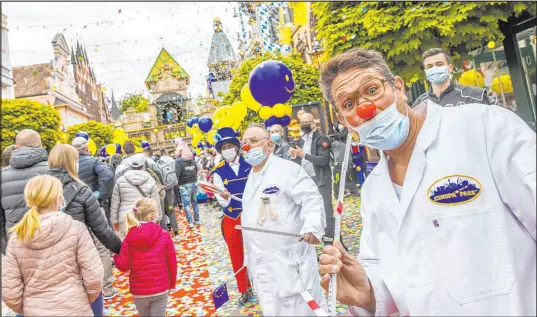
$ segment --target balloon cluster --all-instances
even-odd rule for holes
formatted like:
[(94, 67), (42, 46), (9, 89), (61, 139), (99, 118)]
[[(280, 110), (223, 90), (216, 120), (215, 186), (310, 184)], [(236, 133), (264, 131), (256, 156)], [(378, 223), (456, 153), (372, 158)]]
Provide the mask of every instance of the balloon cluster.
[(254, 102), (261, 107), (253, 111), (259, 111), (259, 115), (264, 121), (267, 128), (275, 124), (279, 124), (285, 127), (291, 123), (292, 110), (291, 106), (285, 104), (292, 96), (295, 88), (295, 84), (291, 70), (282, 62), (272, 60), (268, 60), (261, 63), (254, 68), (250, 74), (249, 83), (243, 89), (241, 93), (242, 100), (247, 100), (251, 98), (250, 102)]
[(99, 153), (101, 157), (105, 158), (112, 155), (117, 154), (121, 154), (122, 148), (123, 147), (119, 144), (107, 144), (109, 145), (104, 146), (100, 149), (100, 153)]
[(90, 152), (92, 156), (96, 154), (97, 148), (96, 143), (91, 139), (90, 138), (89, 134), (85, 131), (81, 131), (77, 133), (75, 137), (81, 137), (85, 138), (88, 142), (88, 149)]
[[(204, 150), (213, 146), (215, 142), (214, 137), (218, 131), (216, 129), (212, 129), (217, 126), (209, 116), (203, 116), (199, 118), (195, 116), (187, 120), (186, 125), (186, 131), (192, 136), (191, 145), (195, 148), (195, 153), (199, 156), (202, 150)], [(217, 115), (219, 110), (226, 107), (220, 107), (215, 113), (213, 117), (214, 119)], [(222, 117), (224, 114), (218, 114), (218, 118)], [(224, 115), (224, 120), (226, 118)]]

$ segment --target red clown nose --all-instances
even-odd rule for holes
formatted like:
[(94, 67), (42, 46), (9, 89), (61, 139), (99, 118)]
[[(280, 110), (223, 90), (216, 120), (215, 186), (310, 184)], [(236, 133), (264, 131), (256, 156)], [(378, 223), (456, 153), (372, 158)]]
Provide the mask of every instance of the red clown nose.
[(248, 152), (250, 149), (251, 148), (249, 144), (245, 144), (246, 145), (243, 145), (242, 149), (244, 150), (242, 151)]
[(357, 115), (361, 118), (367, 120), (368, 120), (374, 117), (376, 113), (376, 105), (370, 102), (366, 102), (361, 104), (357, 107)]

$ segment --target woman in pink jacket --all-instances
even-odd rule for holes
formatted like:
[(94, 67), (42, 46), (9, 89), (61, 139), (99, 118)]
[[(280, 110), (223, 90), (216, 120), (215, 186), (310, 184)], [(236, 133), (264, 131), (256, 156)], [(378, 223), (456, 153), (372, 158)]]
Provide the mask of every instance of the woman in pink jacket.
[(103, 266), (93, 241), (85, 225), (61, 211), (65, 204), (61, 182), (56, 177), (45, 175), (32, 177), (25, 186), (24, 195), (27, 206), (31, 206), (20, 222), (11, 229), (12, 234), (6, 250), (6, 266), (3, 271), (2, 293), (5, 304), (15, 312), (27, 316), (94, 316), (90, 305), (97, 297), (101, 291), (103, 278)]

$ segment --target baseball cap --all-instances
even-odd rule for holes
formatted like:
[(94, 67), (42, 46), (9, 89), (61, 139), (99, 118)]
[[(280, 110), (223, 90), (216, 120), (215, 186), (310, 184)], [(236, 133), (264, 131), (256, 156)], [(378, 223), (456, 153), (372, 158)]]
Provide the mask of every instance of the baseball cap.
[(88, 147), (88, 142), (85, 138), (81, 137), (75, 137), (72, 142), (72, 146), (73, 146), (78, 150), (84, 149)]
[(145, 155), (142, 153), (138, 153), (134, 155), (133, 155), (130, 160), (130, 165), (134, 168), (138, 168), (142, 166), (146, 163), (147, 159)]

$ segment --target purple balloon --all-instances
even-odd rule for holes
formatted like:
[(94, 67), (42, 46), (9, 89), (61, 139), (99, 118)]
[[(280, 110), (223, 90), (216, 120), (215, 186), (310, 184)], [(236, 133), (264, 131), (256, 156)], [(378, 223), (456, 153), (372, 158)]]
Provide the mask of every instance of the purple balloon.
[(120, 144), (115, 144), (116, 148), (116, 154), (121, 154), (122, 148)]
[(198, 124), (199, 119), (198, 118), (197, 116), (194, 116), (190, 119), (192, 123), (192, 125), (197, 124)]
[(288, 116), (284, 116), (279, 119), (280, 123), (280, 125), (282, 125), (284, 127), (289, 125), (291, 121), (291, 118)]
[(276, 116), (271, 116), (270, 118), (265, 121), (265, 126), (268, 128), (272, 127), (271, 126), (275, 124), (279, 124), (280, 122), (279, 118), (275, 117)]
[(147, 141), (143, 140), (141, 143), (141, 147), (144, 149), (150, 147), (150, 143)]
[(104, 158), (108, 157), (109, 155), (106, 151), (106, 149), (105, 151), (106, 146), (103, 146), (100, 150), (100, 156)]
[(295, 87), (295, 82), (294, 82), (291, 70), (282, 62), (272, 60), (268, 60), (257, 65), (250, 74), (249, 81), (249, 85), (250, 91), (255, 100), (261, 104), (267, 106), (272, 106), (278, 103), (285, 103), (292, 97)]
[(198, 121), (198, 125), (200, 130), (203, 132), (207, 133), (208, 132), (212, 129), (213, 123), (210, 117), (206, 116), (202, 116)]

